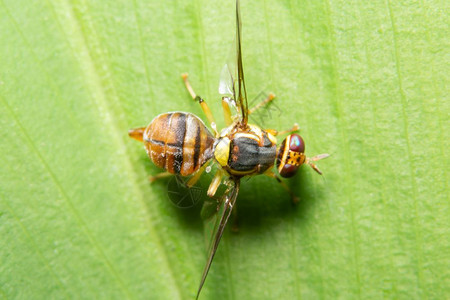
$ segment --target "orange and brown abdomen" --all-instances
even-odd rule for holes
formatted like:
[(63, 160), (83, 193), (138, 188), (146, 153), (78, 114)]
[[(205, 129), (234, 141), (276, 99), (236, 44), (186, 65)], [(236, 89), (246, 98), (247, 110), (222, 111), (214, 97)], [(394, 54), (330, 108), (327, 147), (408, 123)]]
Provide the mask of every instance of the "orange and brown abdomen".
[(172, 113), (165, 113), (157, 116), (144, 131), (143, 138), (146, 150), (154, 164), (174, 174), (180, 174), (184, 176), (190, 175), (196, 171), (213, 156), (213, 147), (215, 139), (200, 119), (193, 114), (181, 112), (176, 112)]

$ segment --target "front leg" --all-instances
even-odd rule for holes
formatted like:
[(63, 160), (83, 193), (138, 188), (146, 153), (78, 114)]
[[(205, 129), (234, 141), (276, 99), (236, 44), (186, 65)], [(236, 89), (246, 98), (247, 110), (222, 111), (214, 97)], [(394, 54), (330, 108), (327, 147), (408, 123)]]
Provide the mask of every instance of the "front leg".
[(264, 173), (264, 175), (268, 176), (277, 180), (278, 183), (290, 194), (292, 201), (293, 205), (294, 204), (298, 203), (300, 199), (296, 196), (288, 186), (281, 180), (279, 176), (278, 176), (271, 170), (267, 171), (269, 172)]
[(290, 134), (299, 130), (299, 127), (297, 123), (295, 123), (292, 128), (288, 129), (289, 130), (278, 131), (274, 129), (265, 129), (265, 131), (273, 135), (273, 136), (282, 135), (287, 133)]
[(275, 95), (271, 93), (267, 96), (267, 98), (262, 101), (255, 106), (249, 109), (248, 114), (252, 114), (253, 113), (258, 109), (266, 105), (272, 101), (274, 98), (275, 100)]

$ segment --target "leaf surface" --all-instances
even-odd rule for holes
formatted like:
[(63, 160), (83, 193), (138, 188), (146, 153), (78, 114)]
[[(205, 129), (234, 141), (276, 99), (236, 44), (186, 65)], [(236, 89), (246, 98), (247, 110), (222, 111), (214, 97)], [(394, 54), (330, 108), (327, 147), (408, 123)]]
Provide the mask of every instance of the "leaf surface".
[[(286, 182), (302, 200), (296, 207), (290, 204), (290, 196), (271, 178), (243, 180), (237, 206), (239, 233), (225, 232), (202, 293), (201, 299), (381, 299), (442, 299), (450, 297), (449, 210), (448, 174), (449, 164), (449, 116), (448, 79), (449, 71), (448, 3), (444, 1), (372, 1), (368, 3), (341, 1), (242, 1), (243, 56), (250, 106), (261, 91), (278, 95), (272, 105), (249, 118), (265, 128), (288, 129), (297, 121), (307, 145), (307, 156), (327, 152), (333, 155), (320, 163), (324, 178), (304, 167), (296, 177)], [(221, 128), (223, 124), (218, 89), (219, 76), (234, 37), (234, 1), (44, 1), (0, 1), (0, 226), (0, 297), (7, 299), (193, 299), (207, 255), (199, 205), (183, 211), (173, 205), (167, 195), (168, 179), (150, 185), (147, 177), (160, 171), (149, 161), (140, 144), (128, 138), (127, 129), (147, 125), (157, 114), (169, 111), (190, 111), (204, 118), (201, 109), (188, 97), (179, 74), (188, 71), (195, 90), (207, 100)], [(208, 174), (202, 184), (207, 187)]]

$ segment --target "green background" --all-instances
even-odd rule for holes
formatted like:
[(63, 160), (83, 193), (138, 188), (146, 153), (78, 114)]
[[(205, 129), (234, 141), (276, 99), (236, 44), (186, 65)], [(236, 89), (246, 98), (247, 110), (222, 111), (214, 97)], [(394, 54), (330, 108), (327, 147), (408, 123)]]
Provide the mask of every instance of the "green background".
[[(282, 130), (298, 122), (310, 156), (327, 151), (333, 155), (320, 163), (324, 178), (305, 167), (288, 183), (302, 201), (293, 207), (288, 194), (271, 178), (244, 180), (238, 202), (239, 233), (225, 232), (201, 298), (206, 299), (439, 299), (450, 298), (450, 265), (448, 168), (449, 164), (449, 1), (258, 1), (242, 1), (244, 67), (250, 100), (263, 91), (277, 94), (263, 125)], [(206, 99), (223, 126), (217, 89), (220, 71), (227, 58), (234, 35), (234, 1), (40, 1), (1, 0), (0, 11), (0, 299), (193, 299), (206, 258), (203, 223), (199, 215), (200, 204), (189, 210), (179, 210), (167, 198), (167, 180), (150, 185), (147, 176), (160, 172), (149, 160), (140, 144), (128, 138), (127, 129), (146, 125), (159, 113), (176, 110), (192, 112), (204, 118), (199, 106), (190, 100), (179, 75), (188, 71), (195, 90)]]

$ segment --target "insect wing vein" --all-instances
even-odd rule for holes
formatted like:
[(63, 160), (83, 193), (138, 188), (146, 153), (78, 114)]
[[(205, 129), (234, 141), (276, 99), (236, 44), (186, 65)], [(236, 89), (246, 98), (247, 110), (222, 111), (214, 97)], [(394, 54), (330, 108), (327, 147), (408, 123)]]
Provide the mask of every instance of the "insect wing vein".
[(216, 221), (212, 237), (209, 248), (208, 259), (203, 272), (200, 284), (198, 290), (196, 299), (198, 299), (200, 293), (208, 273), (217, 249), (225, 228), (234, 206), (236, 201), (239, 190), (240, 183), (238, 179), (234, 181), (231, 181), (232, 185), (226, 190), (220, 201), (220, 206), (218, 212)]
[(239, 123), (245, 128), (248, 120), (248, 109), (247, 96), (244, 77), (242, 58), (241, 35), (241, 23), (239, 5), (239, 1), (236, 1), (236, 35), (227, 62), (224, 66), (221, 71), (218, 92), (223, 96), (233, 100), (228, 104), (240, 114), (239, 118)]
[(240, 14), (239, 1), (237, 0), (236, 3), (236, 28), (237, 58), (238, 80), (238, 96), (236, 100), (239, 108), (241, 111), (242, 117), (241, 124), (245, 127), (247, 123), (248, 119), (248, 109), (247, 96), (245, 84), (243, 67), (242, 58), (241, 35), (241, 21)]
[(233, 73), (234, 67), (232, 63), (228, 62), (224, 66), (221, 71), (220, 77), (219, 88), (219, 94), (224, 95), (222, 96), (231, 97), (233, 100), (235, 97), (234, 73), (233, 75)]

